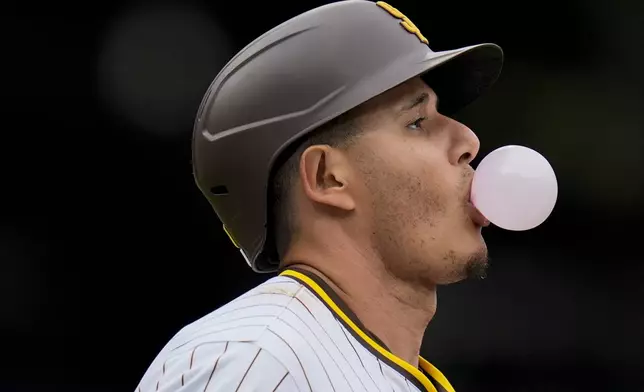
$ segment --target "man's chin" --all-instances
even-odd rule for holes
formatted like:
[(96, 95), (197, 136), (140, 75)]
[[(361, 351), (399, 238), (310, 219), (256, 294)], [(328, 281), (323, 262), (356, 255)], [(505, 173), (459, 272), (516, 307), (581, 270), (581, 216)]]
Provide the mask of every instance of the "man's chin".
[(448, 252), (444, 259), (446, 269), (444, 274), (439, 278), (434, 276), (433, 284), (446, 285), (457, 283), (465, 280), (472, 279), (482, 280), (486, 278), (486, 273), (488, 265), (488, 257), (487, 248), (484, 246), (473, 252), (458, 254), (453, 251)]
[(465, 274), (468, 279), (472, 279), (481, 280), (487, 278), (487, 269), (489, 265), (489, 258), (488, 253), (486, 248), (482, 248), (482, 249), (470, 255), (465, 265)]

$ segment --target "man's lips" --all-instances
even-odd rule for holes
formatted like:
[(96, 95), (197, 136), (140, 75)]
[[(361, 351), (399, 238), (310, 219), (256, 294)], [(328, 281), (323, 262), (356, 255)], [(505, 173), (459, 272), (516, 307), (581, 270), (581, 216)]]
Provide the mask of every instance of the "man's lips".
[(481, 227), (485, 227), (489, 226), (490, 222), (474, 205), (471, 199), (471, 191), (467, 197), (468, 205), (470, 216), (474, 223)]
[(471, 201), (468, 204), (470, 211), (470, 216), (473, 221), (478, 225), (482, 227), (486, 227), (489, 226), (490, 222), (485, 217), (474, 205)]

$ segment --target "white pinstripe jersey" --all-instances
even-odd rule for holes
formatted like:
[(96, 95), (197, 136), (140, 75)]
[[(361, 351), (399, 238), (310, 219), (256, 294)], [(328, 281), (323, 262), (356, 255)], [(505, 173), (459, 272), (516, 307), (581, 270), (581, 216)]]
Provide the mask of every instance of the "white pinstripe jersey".
[(420, 368), (416, 368), (391, 353), (382, 342), (366, 330), (354, 315), (324, 281), (309, 272), (289, 269), (262, 284), (178, 332), (161, 351), (145, 373), (135, 392), (296, 392), (348, 391), (363, 392), (455, 392), (441, 372), (423, 358), (419, 358)]

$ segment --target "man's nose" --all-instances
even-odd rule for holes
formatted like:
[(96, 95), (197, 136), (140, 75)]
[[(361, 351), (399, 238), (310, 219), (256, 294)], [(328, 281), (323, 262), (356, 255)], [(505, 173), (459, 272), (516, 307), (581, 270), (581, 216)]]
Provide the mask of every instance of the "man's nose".
[(451, 146), (449, 157), (450, 162), (454, 165), (469, 165), (474, 160), (478, 153), (480, 148), (480, 142), (477, 136), (470, 128), (459, 122), (452, 119)]

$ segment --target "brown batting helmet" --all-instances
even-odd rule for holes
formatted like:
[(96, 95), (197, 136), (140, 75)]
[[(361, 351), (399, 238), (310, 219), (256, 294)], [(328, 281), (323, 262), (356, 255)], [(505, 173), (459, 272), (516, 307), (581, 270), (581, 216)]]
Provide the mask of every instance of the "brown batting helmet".
[(420, 76), (435, 90), (441, 101), (440, 109), (443, 113), (452, 112), (469, 103), (492, 85), (499, 75), (503, 60), (502, 50), (494, 44), (482, 44), (446, 51), (432, 52), (427, 40), (409, 18), (387, 3), (364, 0), (346, 0), (325, 5), (299, 15), (270, 30), (245, 47), (227, 63), (208, 88), (197, 114), (193, 138), (193, 167), (197, 185), (212, 205), (230, 238), (255, 272), (275, 272), (280, 262), (268, 232), (270, 179), (275, 161), (288, 146), (326, 122), (413, 77)]

